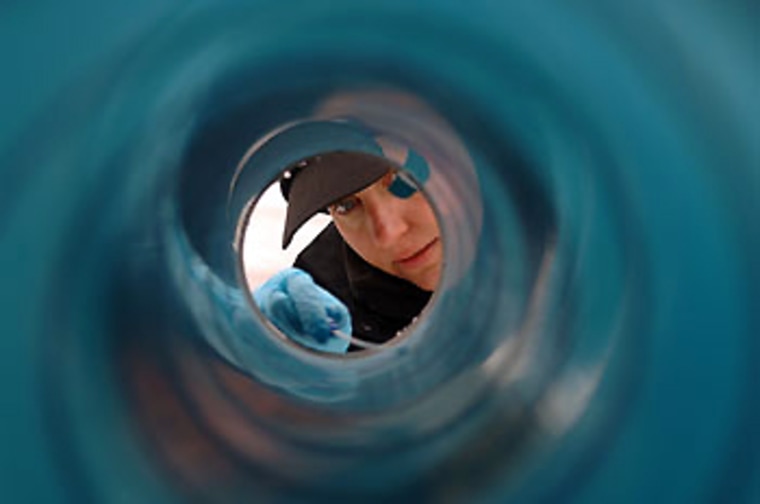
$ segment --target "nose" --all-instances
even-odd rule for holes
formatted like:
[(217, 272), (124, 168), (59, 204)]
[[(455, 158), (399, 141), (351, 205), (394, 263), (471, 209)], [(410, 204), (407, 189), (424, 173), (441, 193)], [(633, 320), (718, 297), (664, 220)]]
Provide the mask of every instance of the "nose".
[(382, 247), (386, 247), (396, 242), (409, 228), (409, 224), (404, 213), (398, 204), (399, 200), (395, 198), (389, 198), (381, 204), (373, 205), (368, 210), (373, 237), (377, 244)]

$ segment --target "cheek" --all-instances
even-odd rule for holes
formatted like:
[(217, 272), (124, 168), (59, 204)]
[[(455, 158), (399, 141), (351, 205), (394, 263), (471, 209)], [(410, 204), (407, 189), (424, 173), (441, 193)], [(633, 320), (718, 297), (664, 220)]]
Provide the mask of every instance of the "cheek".
[(428, 203), (425, 197), (419, 194), (414, 197), (417, 198), (410, 210), (409, 214), (414, 220), (419, 227), (437, 234), (439, 228), (436, 216), (432, 208)]
[(359, 235), (356, 230), (351, 227), (344, 224), (337, 220), (333, 220), (341, 236), (345, 242), (356, 251), (360, 244), (358, 239)]
[(369, 235), (365, 232), (355, 229), (351, 226), (347, 226), (335, 221), (337, 227), (345, 242), (358, 254), (364, 259), (374, 265), (382, 268), (385, 261), (383, 257), (376, 251), (371, 242)]

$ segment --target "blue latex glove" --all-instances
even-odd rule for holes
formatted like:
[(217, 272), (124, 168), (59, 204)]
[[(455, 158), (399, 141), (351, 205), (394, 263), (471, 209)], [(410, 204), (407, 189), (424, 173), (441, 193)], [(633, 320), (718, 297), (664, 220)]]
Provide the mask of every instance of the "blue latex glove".
[(335, 336), (332, 330), (338, 330), (347, 335), (351, 335), (351, 319), (349, 311), (342, 302), (326, 290), (315, 284), (311, 276), (304, 271), (296, 268), (289, 268), (276, 274), (253, 292), (254, 301), (265, 316), (282, 332), (299, 343), (315, 350), (333, 353), (345, 353), (350, 345), (350, 341)]

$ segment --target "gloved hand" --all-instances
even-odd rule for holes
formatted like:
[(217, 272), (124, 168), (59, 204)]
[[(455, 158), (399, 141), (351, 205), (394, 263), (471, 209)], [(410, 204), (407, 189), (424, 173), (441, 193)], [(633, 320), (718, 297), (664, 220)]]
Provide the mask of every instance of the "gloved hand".
[(351, 335), (351, 318), (347, 307), (338, 299), (326, 290), (315, 284), (311, 276), (304, 271), (296, 268), (289, 268), (276, 274), (253, 292), (254, 301), (262, 312), (275, 326), (292, 339), (312, 349), (333, 353), (346, 353), (351, 341), (334, 336), (333, 330), (337, 330), (347, 335)]

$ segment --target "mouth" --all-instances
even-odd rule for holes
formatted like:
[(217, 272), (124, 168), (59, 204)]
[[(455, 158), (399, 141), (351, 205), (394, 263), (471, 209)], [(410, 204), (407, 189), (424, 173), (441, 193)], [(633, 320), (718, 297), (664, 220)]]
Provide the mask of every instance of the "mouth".
[(439, 242), (439, 238), (437, 237), (415, 252), (409, 255), (395, 261), (396, 264), (403, 267), (415, 267), (424, 264), (430, 256), (433, 249)]

